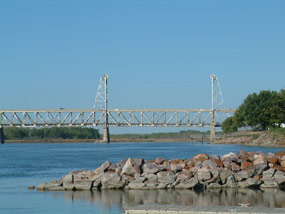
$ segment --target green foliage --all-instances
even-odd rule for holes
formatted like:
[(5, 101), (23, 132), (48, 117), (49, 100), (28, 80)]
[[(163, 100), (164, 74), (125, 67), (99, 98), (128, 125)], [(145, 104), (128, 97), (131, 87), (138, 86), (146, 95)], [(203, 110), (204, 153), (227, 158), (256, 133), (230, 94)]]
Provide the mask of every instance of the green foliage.
[(261, 91), (259, 94), (255, 93), (248, 95), (244, 101), (239, 107), (236, 111), (233, 117), (223, 122), (222, 127), (225, 132), (233, 131), (239, 127), (244, 127), (248, 126), (253, 128), (255, 130), (265, 130), (271, 127), (280, 127), (281, 123), (285, 123), (285, 90), (281, 90), (279, 93), (275, 91)]
[(61, 127), (55, 127), (51, 128), (4, 128), (4, 134), (6, 139), (11, 140), (32, 139), (99, 139), (100, 135), (98, 130), (93, 128), (87, 128), (67, 127), (69, 128)]
[(238, 126), (236, 121), (235, 121), (234, 117), (230, 117), (228, 118), (223, 122), (222, 127), (222, 128), (225, 133), (229, 133), (234, 132), (238, 130)]

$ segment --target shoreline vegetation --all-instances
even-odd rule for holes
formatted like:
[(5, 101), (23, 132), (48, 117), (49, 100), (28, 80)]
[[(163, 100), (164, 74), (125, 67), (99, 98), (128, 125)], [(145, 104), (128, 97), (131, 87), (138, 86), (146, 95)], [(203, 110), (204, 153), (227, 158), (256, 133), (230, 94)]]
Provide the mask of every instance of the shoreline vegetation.
[[(102, 143), (102, 137), (97, 129), (89, 128), (66, 128), (55, 128), (57, 130), (44, 130), (40, 131), (47, 134), (46, 135), (41, 135), (47, 137), (37, 138), (33, 135), (17, 135), (13, 138), (11, 134), (9, 138), (4, 141), (7, 143), (87, 143)], [(279, 129), (275, 129), (264, 131), (240, 131), (227, 134), (221, 132), (217, 132), (216, 139), (212, 144), (229, 144), (246, 145), (255, 146), (278, 147), (285, 147), (285, 131), (284, 127)], [(198, 142), (203, 143), (209, 143), (210, 141), (209, 137), (211, 133), (190, 130), (186, 131), (163, 133), (141, 134), (119, 134), (110, 136), (111, 142), (115, 143), (124, 142), (164, 142), (185, 142), (194, 143)], [(55, 131), (62, 133), (69, 133), (69, 135), (65, 134), (63, 139), (58, 133), (52, 135), (47, 133), (52, 133)], [(8, 128), (14, 131), (4, 131), (7, 132), (17, 132), (15, 128)], [(31, 133), (33, 130), (28, 128), (27, 133)], [(21, 132), (26, 128), (19, 128)], [(53, 128), (42, 128), (45, 129), (55, 129)], [(71, 135), (72, 130), (75, 134)], [(39, 132), (40, 129), (36, 130)]]

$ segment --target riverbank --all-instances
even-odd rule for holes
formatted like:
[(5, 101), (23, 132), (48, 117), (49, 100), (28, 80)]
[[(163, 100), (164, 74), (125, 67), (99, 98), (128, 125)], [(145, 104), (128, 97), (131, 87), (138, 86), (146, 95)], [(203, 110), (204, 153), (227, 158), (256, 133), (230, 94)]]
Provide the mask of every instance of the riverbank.
[(64, 191), (109, 189), (123, 189), (127, 190), (132, 189), (211, 189), (234, 188), (254, 188), (258, 189), (275, 188), (285, 188), (285, 151), (266, 154), (262, 152), (248, 152), (241, 150), (238, 154), (230, 153), (221, 157), (218, 155), (211, 156), (205, 153), (195, 154), (192, 158), (168, 160), (164, 158), (158, 158), (149, 161), (139, 158), (130, 158), (122, 160), (117, 163), (112, 163), (107, 161), (93, 171), (89, 170), (80, 170), (72, 171), (68, 174), (63, 176), (60, 180), (55, 180), (42, 184), (36, 188), (40, 191)]

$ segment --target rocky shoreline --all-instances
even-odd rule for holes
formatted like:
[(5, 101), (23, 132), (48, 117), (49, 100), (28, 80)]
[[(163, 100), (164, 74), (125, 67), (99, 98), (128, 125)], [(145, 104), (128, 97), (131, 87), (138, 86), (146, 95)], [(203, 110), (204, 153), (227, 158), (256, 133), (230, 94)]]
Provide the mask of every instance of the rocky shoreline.
[(285, 188), (285, 151), (266, 154), (262, 152), (248, 152), (241, 150), (238, 154), (230, 153), (221, 157), (218, 155), (211, 156), (207, 154), (198, 154), (188, 159), (182, 159), (168, 160), (164, 158), (158, 158), (148, 161), (143, 159), (131, 158), (126, 159), (114, 164), (108, 161), (104, 163), (98, 168), (93, 171), (85, 170), (72, 171), (68, 175), (64, 175), (60, 180), (56, 180), (38, 185), (37, 191), (64, 191), (89, 190), (89, 191), (101, 189), (194, 189), (249, 188), (265, 189), (266, 188)]

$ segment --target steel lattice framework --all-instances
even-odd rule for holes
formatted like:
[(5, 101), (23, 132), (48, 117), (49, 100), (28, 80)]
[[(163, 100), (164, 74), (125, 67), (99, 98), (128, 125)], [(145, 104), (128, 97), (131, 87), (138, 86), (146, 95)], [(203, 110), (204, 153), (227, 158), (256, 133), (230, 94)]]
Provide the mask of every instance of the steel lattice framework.
[[(108, 109), (107, 114), (109, 119), (108, 124), (109, 126), (128, 127), (210, 127), (211, 123), (212, 109)], [(94, 126), (92, 127), (100, 126), (104, 127), (105, 125), (106, 110), (88, 109), (58, 109), (52, 110), (48, 110), (0, 110), (0, 127), (71, 127)], [(235, 109), (217, 109), (215, 113), (220, 114), (229, 113), (233, 113)], [(216, 123), (215, 127), (220, 127), (222, 123)]]

